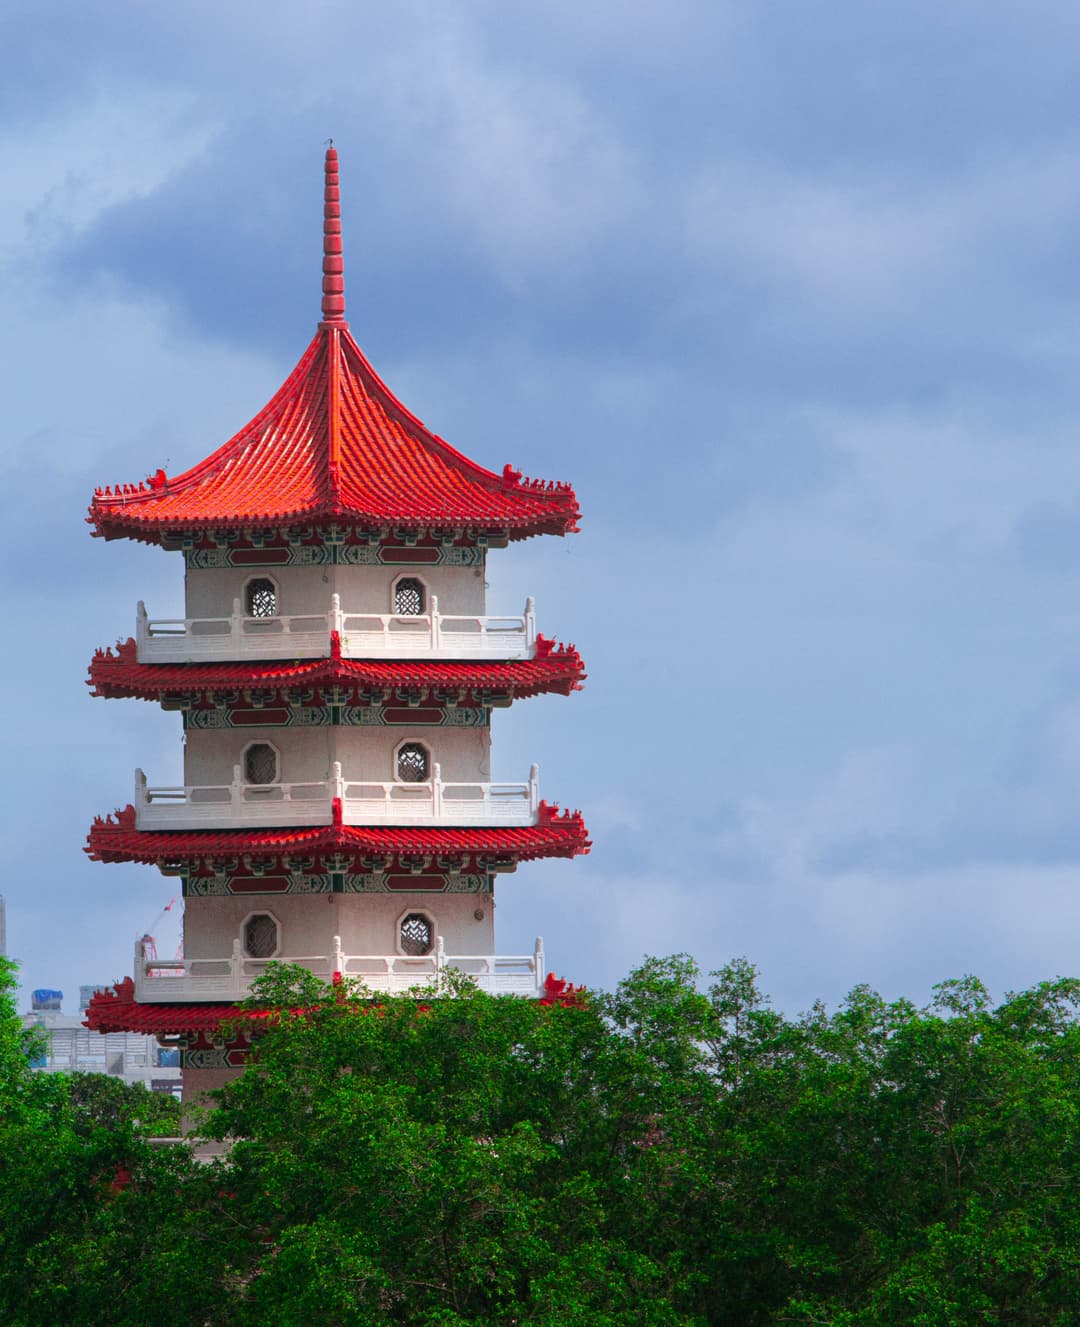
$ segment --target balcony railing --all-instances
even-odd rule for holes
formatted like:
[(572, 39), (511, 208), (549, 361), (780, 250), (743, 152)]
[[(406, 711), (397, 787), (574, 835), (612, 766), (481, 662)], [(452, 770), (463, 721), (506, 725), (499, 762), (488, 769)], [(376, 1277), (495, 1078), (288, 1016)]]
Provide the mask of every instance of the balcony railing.
[(333, 937), (331, 953), (317, 956), (282, 956), (277, 960), (251, 958), (243, 953), (240, 940), (234, 940), (231, 955), (220, 958), (162, 960), (146, 954), (142, 940), (135, 943), (135, 999), (139, 1002), (204, 1001), (233, 1001), (247, 997), (253, 980), (265, 972), (270, 962), (279, 961), (298, 965), (329, 982), (335, 973), (361, 981), (373, 994), (398, 993), (434, 983), (451, 970), (466, 974), (486, 993), (540, 997), (543, 993), (545, 962), (542, 938), (538, 938), (532, 955), (446, 955), (442, 937), (438, 937), (433, 952), (427, 956), (386, 955), (349, 955), (342, 951), (340, 937)]
[(417, 616), (342, 612), (339, 595), (333, 593), (328, 613), (261, 617), (245, 615), (240, 599), (234, 600), (231, 616), (214, 618), (150, 619), (141, 600), (137, 606), (136, 641), (138, 662), (163, 663), (319, 658), (329, 656), (331, 631), (337, 631), (345, 658), (504, 660), (531, 658), (535, 654), (536, 636), (534, 599), (528, 598), (522, 616), (447, 615), (439, 612), (437, 596), (430, 596), (430, 612)]
[(178, 830), (330, 825), (333, 818), (333, 801), (340, 798), (343, 822), (352, 825), (519, 826), (535, 824), (539, 803), (538, 766), (532, 765), (528, 783), (487, 783), (443, 781), (439, 764), (434, 763), (431, 780), (417, 783), (394, 781), (354, 781), (343, 778), (340, 762), (334, 762), (329, 781), (261, 784), (243, 783), (241, 766), (236, 766), (231, 784), (149, 787), (143, 770), (136, 770), (134, 800), (138, 830)]

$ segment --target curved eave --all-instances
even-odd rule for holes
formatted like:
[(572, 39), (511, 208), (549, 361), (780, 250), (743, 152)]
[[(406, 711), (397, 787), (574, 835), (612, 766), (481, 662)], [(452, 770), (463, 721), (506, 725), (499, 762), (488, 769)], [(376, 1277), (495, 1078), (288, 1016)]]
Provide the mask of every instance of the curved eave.
[(467, 828), (445, 827), (373, 827), (337, 825), (323, 827), (253, 830), (141, 831), (135, 828), (135, 811), (130, 805), (112, 817), (95, 819), (85, 850), (96, 861), (181, 864), (203, 858), (249, 854), (269, 855), (350, 853), (439, 856), (468, 855), (523, 861), (555, 857), (568, 858), (588, 852), (591, 846), (581, 812), (560, 812), (558, 807), (541, 803), (538, 823), (532, 826)]
[(160, 701), (167, 697), (213, 696), (242, 689), (285, 690), (294, 687), (329, 687), (410, 688), (464, 692), (503, 691), (520, 700), (543, 693), (568, 694), (582, 686), (586, 676), (582, 659), (575, 648), (543, 641), (535, 659), (512, 661), (378, 661), (329, 658), (314, 660), (234, 663), (146, 664), (137, 662), (135, 643), (130, 639), (112, 650), (97, 650), (89, 666), (88, 683), (94, 695), (109, 698), (133, 698)]
[(383, 383), (345, 328), (321, 326), (290, 377), (261, 412), (223, 446), (180, 476), (167, 477), (161, 472), (143, 484), (125, 484), (96, 491), (87, 518), (97, 534), (106, 538), (129, 537), (149, 542), (206, 534), (344, 523), (375, 531), (392, 529), (521, 538), (544, 533), (564, 534), (577, 530), (578, 501), (570, 485), (524, 479), (508, 465), (501, 476), (478, 465), (420, 423)]
[[(247, 1009), (238, 1004), (158, 1003), (140, 1003), (134, 1000), (134, 982), (128, 977), (116, 984), (112, 991), (95, 993), (86, 1011), (85, 1027), (98, 1033), (132, 1032), (150, 1035), (214, 1035), (220, 1032), (223, 1024), (230, 1023), (246, 1043), (258, 1032), (261, 1024), (281, 1013), (279, 1008)], [(546, 1005), (578, 1005), (586, 996), (586, 990), (548, 973), (540, 1003)]]
[(243, 1020), (254, 1023), (263, 1022), (271, 1011), (244, 1010), (237, 1004), (196, 1004), (137, 1003), (134, 999), (134, 985), (129, 977), (109, 991), (95, 993), (87, 1008), (84, 1026), (99, 1033), (132, 1032), (154, 1035), (192, 1033), (218, 1033), (223, 1022)]
[(394, 530), (441, 535), (462, 532), (466, 537), (505, 538), (512, 542), (546, 534), (562, 536), (577, 532), (581, 513), (575, 503), (573, 513), (557, 513), (545, 518), (523, 519), (519, 521), (465, 521), (451, 516), (429, 517), (374, 513), (330, 507), (294, 510), (280, 515), (234, 515), (194, 520), (171, 520), (102, 511), (92, 502), (87, 520), (96, 536), (109, 540), (125, 538), (149, 544), (196, 539), (208, 534), (236, 535), (249, 531), (275, 531), (292, 527), (324, 527), (346, 523), (366, 531)]

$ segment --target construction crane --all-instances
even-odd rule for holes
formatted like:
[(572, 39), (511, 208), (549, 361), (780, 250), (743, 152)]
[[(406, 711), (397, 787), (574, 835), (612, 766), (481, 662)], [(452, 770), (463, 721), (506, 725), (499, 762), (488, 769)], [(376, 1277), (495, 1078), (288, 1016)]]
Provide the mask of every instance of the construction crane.
[(151, 961), (158, 959), (156, 943), (154, 933), (163, 919), (171, 910), (176, 901), (174, 896), (162, 909), (152, 923), (139, 938), (143, 947), (144, 958)]

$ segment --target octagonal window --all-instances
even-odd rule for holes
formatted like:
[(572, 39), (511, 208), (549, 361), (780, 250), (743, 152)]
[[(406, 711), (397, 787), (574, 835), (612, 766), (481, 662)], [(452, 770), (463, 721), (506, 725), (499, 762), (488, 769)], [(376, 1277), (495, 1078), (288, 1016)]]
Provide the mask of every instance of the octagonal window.
[(406, 742), (398, 750), (396, 760), (397, 779), (402, 782), (419, 783), (427, 781), (429, 774), (429, 758), (427, 749), (422, 743)]
[(430, 954), (434, 946), (434, 930), (432, 922), (425, 914), (414, 912), (402, 918), (399, 928), (399, 945), (402, 953), (409, 956), (422, 956)]
[(246, 783), (258, 785), (274, 784), (278, 777), (278, 757), (276, 749), (270, 743), (251, 743), (244, 752), (244, 775)]
[(278, 949), (279, 929), (276, 919), (268, 914), (254, 914), (245, 922), (243, 930), (243, 940), (244, 952), (250, 957), (260, 959), (272, 958)]
[(422, 581), (414, 577), (403, 577), (396, 582), (394, 589), (394, 614), (408, 616), (421, 616), (425, 610), (425, 588)]
[(245, 587), (245, 613), (250, 617), (263, 618), (272, 617), (277, 614), (277, 589), (275, 584), (269, 577), (259, 577), (248, 581)]

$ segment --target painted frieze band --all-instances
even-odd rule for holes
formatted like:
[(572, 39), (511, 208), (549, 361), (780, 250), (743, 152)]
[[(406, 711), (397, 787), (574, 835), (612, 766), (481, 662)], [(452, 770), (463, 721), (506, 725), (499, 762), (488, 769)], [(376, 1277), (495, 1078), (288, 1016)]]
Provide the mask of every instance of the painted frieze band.
[(282, 566), (430, 566), (483, 567), (485, 548), (505, 545), (507, 538), (478, 535), (465, 544), (456, 536), (420, 538), (411, 532), (401, 532), (397, 538), (331, 526), (318, 531), (250, 532), (243, 536), (224, 533), (211, 537), (212, 547), (189, 536), (165, 545), (183, 550), (188, 569), (244, 568)]
[(293, 895), (413, 893), (493, 894), (493, 878), (490, 873), (426, 870), (416, 872), (392, 869), (365, 873), (337, 870), (318, 872), (298, 870), (260, 873), (215, 872), (209, 875), (185, 874), (182, 879), (183, 897), (215, 897), (260, 894)]
[(185, 708), (181, 710), (184, 729), (211, 730), (250, 727), (293, 727), (354, 726), (366, 727), (433, 726), (457, 728), (484, 728), (490, 725), (490, 709), (486, 707), (460, 706), (381, 704), (357, 705), (331, 700), (321, 705), (220, 703), (210, 708)]

